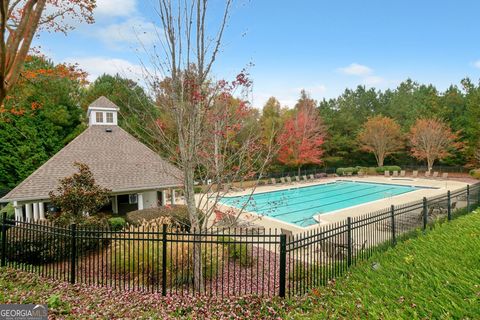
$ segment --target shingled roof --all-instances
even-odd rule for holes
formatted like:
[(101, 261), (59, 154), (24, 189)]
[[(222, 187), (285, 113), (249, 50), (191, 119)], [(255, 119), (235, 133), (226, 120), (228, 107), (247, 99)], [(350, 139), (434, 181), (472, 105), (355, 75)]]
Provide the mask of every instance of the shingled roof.
[(98, 98), (89, 105), (89, 108), (98, 108), (115, 109), (119, 109), (117, 105), (116, 105), (111, 101), (107, 98), (103, 96), (101, 96)]
[(90, 126), (82, 133), (56, 154), (21, 183), (0, 200), (2, 202), (48, 199), (48, 192), (57, 188), (60, 179), (72, 175), (76, 170), (72, 163), (77, 162), (86, 163), (90, 168), (98, 184), (108, 188), (115, 192), (135, 191), (173, 187), (178, 187), (182, 185), (181, 178), (182, 174), (180, 170), (163, 159), (157, 154), (117, 125), (111, 126)]

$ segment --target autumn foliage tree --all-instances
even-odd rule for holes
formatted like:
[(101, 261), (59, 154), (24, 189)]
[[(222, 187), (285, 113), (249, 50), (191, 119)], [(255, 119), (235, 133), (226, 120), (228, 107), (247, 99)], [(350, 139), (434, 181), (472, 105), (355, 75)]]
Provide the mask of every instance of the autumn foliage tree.
[(0, 5), (0, 105), (2, 105), (7, 94), (17, 83), (24, 62), (29, 52), (32, 41), (38, 30), (42, 28), (62, 32), (66, 32), (73, 28), (71, 24), (65, 23), (66, 19), (75, 19), (89, 23), (93, 23), (93, 11), (96, 1), (92, 0), (25, 0), (21, 1), (17, 0), (3, 0)]
[(418, 119), (410, 130), (410, 142), (412, 155), (418, 159), (426, 160), (429, 172), (432, 168), (435, 160), (440, 160), (450, 155), (450, 151), (461, 147), (460, 143), (456, 141), (458, 137), (457, 133), (454, 133), (446, 123), (441, 120), (434, 118), (429, 119)]
[(49, 195), (51, 203), (61, 208), (62, 214), (68, 216), (73, 223), (81, 220), (85, 214), (93, 214), (109, 202), (109, 195), (110, 190), (102, 187), (96, 184), (94, 177), (87, 164), (76, 162), (73, 164), (78, 170), (78, 172), (69, 177), (64, 178), (60, 180), (60, 184), (55, 192), (51, 191)]
[(379, 115), (377, 116), (371, 117), (364, 123), (363, 127), (358, 136), (358, 141), (362, 149), (368, 152), (372, 152), (375, 156), (378, 166), (383, 166), (385, 157), (393, 153), (402, 149), (403, 145), (403, 140), (400, 126), (393, 119)]
[[(192, 230), (198, 230), (212, 227), (212, 215), (216, 214), (218, 201), (232, 183), (246, 177), (253, 177), (252, 170), (264, 167), (256, 161), (262, 155), (257, 148), (260, 142), (248, 120), (254, 113), (246, 98), (249, 91), (250, 83), (246, 72), (240, 72), (232, 81), (214, 80), (211, 73), (221, 50), (222, 39), (228, 20), (232, 0), (226, 0), (212, 10), (212, 5), (208, 0), (188, 1), (179, 1), (159, 0), (157, 11), (163, 34), (157, 38), (159, 43), (145, 53), (151, 58), (147, 64), (154, 66), (145, 72), (146, 79), (156, 99), (161, 117), (153, 120), (156, 129), (150, 132), (170, 161), (181, 170), (182, 176), (184, 197)], [(201, 240), (203, 235), (196, 233), (193, 258), (193, 284), (197, 291), (204, 291), (203, 265)], [(195, 194), (195, 185), (201, 181), (206, 182), (202, 194)], [(217, 15), (221, 9), (221, 16)]]
[(79, 101), (83, 95), (84, 85), (86, 74), (77, 68), (62, 64), (56, 64), (41, 56), (28, 56), (26, 60), (18, 82), (0, 108), (0, 135), (2, 143), (0, 143), (0, 189), (9, 190), (18, 184), (86, 128), (82, 123), (82, 111), (79, 107)]
[(323, 153), (322, 146), (325, 139), (325, 129), (320, 119), (316, 114), (315, 109), (311, 108), (300, 108), (289, 117), (286, 120), (282, 129), (277, 138), (277, 143), (280, 147), (277, 157), (277, 160), (285, 165), (297, 167), (300, 176), (300, 170), (302, 165), (311, 164), (318, 164), (322, 162), (321, 157)]

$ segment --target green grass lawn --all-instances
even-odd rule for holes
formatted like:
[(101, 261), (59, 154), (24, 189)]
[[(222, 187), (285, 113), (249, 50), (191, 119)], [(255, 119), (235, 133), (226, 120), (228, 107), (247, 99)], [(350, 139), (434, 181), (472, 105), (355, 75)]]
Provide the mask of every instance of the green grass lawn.
[(311, 297), (289, 315), (295, 318), (302, 319), (323, 319), (327, 318), (340, 319), (480, 319), (480, 213), (477, 212), (437, 226), (425, 234), (398, 244), (395, 248), (378, 254), (371, 259), (353, 268), (349, 274), (328, 287), (313, 291)]

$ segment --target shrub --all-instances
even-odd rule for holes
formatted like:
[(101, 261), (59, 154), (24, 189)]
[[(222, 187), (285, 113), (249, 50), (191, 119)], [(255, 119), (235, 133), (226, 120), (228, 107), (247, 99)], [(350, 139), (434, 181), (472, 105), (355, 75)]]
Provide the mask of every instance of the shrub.
[(228, 256), (230, 259), (238, 261), (242, 266), (249, 266), (253, 265), (254, 259), (251, 251), (247, 244), (239, 242), (233, 238), (229, 237), (219, 237), (218, 242), (222, 243), (227, 249)]
[(173, 226), (190, 228), (190, 222), (188, 213), (186, 205), (174, 205), (172, 206), (165, 206), (157, 208), (152, 208), (134, 211), (127, 213), (126, 218), (127, 222), (135, 226), (138, 226), (145, 222), (149, 222), (149, 221), (163, 217), (167, 217), (171, 218), (170, 222)]
[(383, 167), (378, 167), (376, 168), (376, 172), (380, 174), (384, 174), (385, 171), (391, 171), (389, 172), (396, 171), (400, 171), (401, 169), (401, 167), (397, 166), (381, 166)]
[[(37, 265), (66, 260), (70, 258), (71, 244), (70, 230), (64, 225), (57, 223), (40, 222), (30, 226), (30, 230), (18, 227), (12, 227), (7, 232), (7, 259), (16, 262)], [(78, 225), (78, 230), (82, 230), (82, 238), (78, 238), (76, 243), (77, 251), (79, 255), (97, 248), (101, 245), (106, 245), (110, 241), (103, 239), (98, 239), (97, 232), (100, 228), (108, 228), (108, 224), (103, 220), (95, 218), (86, 218), (83, 223)], [(56, 229), (52, 229), (53, 225)]]
[(471, 176), (475, 179), (480, 179), (480, 169), (473, 169), (469, 171), (470, 176)]
[(126, 220), (124, 218), (120, 217), (113, 217), (109, 219), (108, 218), (108, 222), (111, 230), (115, 231), (119, 231), (123, 229), (124, 228), (126, 224)]
[[(167, 218), (165, 217), (152, 220), (137, 227), (131, 226), (128, 233), (126, 234), (129, 240), (120, 239), (115, 241), (112, 246), (115, 253), (115, 269), (119, 274), (126, 275), (128, 278), (145, 285), (157, 285), (161, 282), (163, 254), (162, 233), (162, 226)], [(172, 235), (167, 237), (176, 241), (169, 241), (167, 245), (166, 267), (167, 271), (167, 285), (180, 286), (189, 283), (193, 283), (193, 254), (194, 248), (192, 238), (181, 233), (178, 235)], [(206, 280), (216, 276), (223, 263), (222, 258), (224, 254), (223, 248), (216, 244), (212, 244), (202, 245), (203, 276)], [(209, 242), (215, 239), (208, 237), (203, 240)], [(141, 233), (144, 231), (153, 231), (146, 235)]]
[(201, 193), (203, 192), (203, 188), (200, 186), (194, 186), (194, 193), (199, 194), (197, 193)]
[(356, 169), (357, 169), (357, 173), (360, 172), (364, 173), (365, 174), (371, 175), (375, 175), (377, 174), (376, 167), (365, 167), (357, 166)]
[(3, 216), (3, 213), (6, 213), (6, 218), (10, 220), (14, 220), (15, 218), (15, 210), (12, 204), (10, 203), (4, 207), (4, 208), (0, 210), (0, 220)]
[(337, 168), (336, 172), (338, 176), (339, 175), (345, 175), (349, 173), (354, 174), (358, 173), (358, 169), (354, 167), (347, 167), (345, 168)]
[(50, 191), (49, 194), (50, 200), (53, 205), (61, 208), (62, 212), (69, 215), (73, 223), (77, 218), (81, 219), (84, 215), (84, 213), (94, 214), (106, 204), (110, 201), (108, 195), (110, 190), (97, 185), (92, 173), (86, 164), (75, 162), (74, 166), (78, 168), (78, 172), (73, 174), (72, 176), (61, 179), (59, 185), (55, 191)]

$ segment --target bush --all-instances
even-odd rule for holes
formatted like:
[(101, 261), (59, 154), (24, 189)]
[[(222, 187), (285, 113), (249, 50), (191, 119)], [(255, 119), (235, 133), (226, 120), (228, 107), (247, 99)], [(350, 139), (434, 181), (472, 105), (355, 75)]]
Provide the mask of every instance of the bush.
[[(71, 245), (72, 243), (69, 229), (64, 225), (45, 222), (39, 222), (30, 226), (28, 230), (18, 227), (12, 227), (7, 232), (7, 260), (16, 262), (37, 265), (66, 260), (70, 258)], [(77, 229), (82, 231), (82, 238), (78, 238), (76, 243), (77, 251), (79, 255), (97, 248), (102, 244), (106, 245), (110, 242), (107, 240), (98, 239), (95, 231), (104, 228), (108, 228), (108, 224), (104, 220), (100, 220), (96, 218), (86, 218), (82, 224), (78, 225)]]
[(475, 179), (480, 179), (480, 169), (473, 169), (469, 171), (470, 176), (471, 176)]
[(336, 172), (338, 176), (339, 175), (347, 175), (349, 173), (354, 174), (358, 173), (358, 169), (354, 167), (347, 167), (345, 168), (337, 168)]
[[(113, 242), (113, 247), (115, 258), (115, 269), (118, 273), (145, 285), (157, 285), (161, 283), (163, 254), (163, 250), (161, 226), (164, 222), (162, 217), (143, 224), (137, 227), (131, 227), (126, 235), (130, 240), (119, 239)], [(166, 267), (167, 269), (167, 285), (180, 286), (189, 283), (193, 283), (193, 259), (194, 245), (191, 236), (180, 234), (167, 237), (176, 241), (169, 241), (167, 245)], [(216, 239), (207, 237), (204, 239), (209, 245), (202, 244), (203, 275), (206, 280), (216, 276), (223, 263), (222, 258), (224, 254), (223, 248), (220, 245), (208, 243)], [(146, 235), (136, 232), (142, 232), (147, 230), (156, 231)]]
[(157, 208), (152, 208), (140, 210), (133, 211), (126, 214), (126, 221), (134, 226), (138, 226), (145, 222), (149, 222), (149, 221), (163, 217), (167, 217), (171, 218), (171, 223), (173, 226), (190, 228), (190, 222), (188, 213), (186, 205), (174, 205), (172, 206), (165, 206)]
[(194, 186), (194, 193), (196, 194), (203, 193), (203, 188), (200, 186)]
[(384, 174), (385, 171), (391, 171), (389, 172), (396, 171), (400, 171), (401, 169), (401, 167), (397, 166), (381, 166), (383, 167), (378, 167), (376, 168), (376, 172), (380, 174)]
[(0, 210), (0, 220), (3, 216), (3, 213), (6, 213), (6, 218), (9, 220), (14, 220), (15, 218), (15, 210), (12, 204), (10, 203), (4, 207), (4, 208)]
[[(185, 205), (169, 205), (161, 207), (134, 211), (127, 213), (126, 218), (127, 222), (135, 226), (138, 226), (145, 222), (160, 218), (167, 218), (166, 223), (172, 226), (186, 229), (187, 231), (190, 230), (191, 225), (187, 208)], [(200, 219), (201, 224), (203, 217), (203, 213), (197, 208)]]
[(357, 169), (357, 173), (360, 172), (361, 172), (368, 175), (375, 175), (377, 174), (376, 167), (365, 167), (357, 166), (356, 169)]
[(109, 219), (108, 218), (108, 222), (111, 230), (115, 231), (119, 231), (123, 229), (124, 228), (126, 224), (126, 220), (124, 218), (120, 217), (113, 217)]
[(249, 266), (253, 265), (254, 260), (253, 255), (250, 249), (247, 244), (239, 242), (233, 238), (229, 237), (219, 237), (217, 240), (227, 248), (228, 256), (230, 259), (238, 261), (242, 266)]

